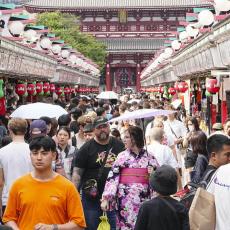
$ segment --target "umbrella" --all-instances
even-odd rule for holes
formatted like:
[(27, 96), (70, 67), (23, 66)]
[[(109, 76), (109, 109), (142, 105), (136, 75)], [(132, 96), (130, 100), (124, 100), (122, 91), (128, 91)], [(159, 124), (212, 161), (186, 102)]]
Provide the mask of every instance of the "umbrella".
[(88, 96), (84, 95), (80, 95), (79, 94), (80, 98), (84, 97), (88, 100), (90, 100), (92, 99)]
[(116, 92), (110, 91), (103, 91), (105, 92), (101, 92), (97, 97), (99, 99), (118, 99), (118, 94), (114, 93)]
[(34, 119), (38, 119), (43, 116), (46, 116), (52, 118), (57, 118), (62, 115), (65, 114), (67, 114), (67, 111), (60, 106), (46, 103), (42, 103), (38, 102), (37, 103), (33, 103), (24, 105), (22, 105), (13, 112), (10, 116), (10, 117), (15, 118)]
[(175, 113), (175, 111), (171, 110), (152, 109), (140, 109), (130, 112), (126, 113), (116, 118), (111, 119), (109, 122), (114, 122), (124, 120), (133, 120), (138, 119), (147, 118), (155, 116), (160, 116), (162, 115), (167, 116), (169, 114)]

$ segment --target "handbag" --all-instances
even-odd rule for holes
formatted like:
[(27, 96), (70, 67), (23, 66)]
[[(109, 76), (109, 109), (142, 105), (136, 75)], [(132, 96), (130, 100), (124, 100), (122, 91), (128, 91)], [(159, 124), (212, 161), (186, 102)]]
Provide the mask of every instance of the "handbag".
[(110, 230), (111, 228), (110, 227), (110, 223), (109, 225), (108, 219), (106, 213), (107, 212), (103, 212), (103, 215), (101, 216), (100, 217), (101, 222), (100, 223), (98, 226), (97, 230)]
[[(216, 217), (215, 200), (214, 195), (208, 192), (204, 189), (200, 187), (197, 190), (189, 211), (190, 227), (191, 230), (215, 230), (216, 221)], [(212, 180), (215, 179), (213, 175)], [(210, 186), (211, 182), (211, 180), (209, 184)]]
[(112, 144), (110, 140), (108, 147), (106, 151), (106, 153), (98, 173), (95, 179), (89, 179), (83, 184), (82, 189), (86, 196), (90, 199), (95, 199), (100, 197), (100, 193), (98, 187), (98, 183), (101, 178), (101, 177), (103, 173), (106, 162), (109, 154), (109, 150), (110, 150)]

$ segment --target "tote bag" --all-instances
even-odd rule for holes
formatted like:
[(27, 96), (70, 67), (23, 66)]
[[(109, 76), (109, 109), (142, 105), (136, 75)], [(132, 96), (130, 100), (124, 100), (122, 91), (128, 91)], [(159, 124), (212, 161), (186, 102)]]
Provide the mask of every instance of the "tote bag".
[(202, 188), (198, 188), (190, 208), (189, 214), (190, 224), (190, 230), (215, 230), (216, 219), (216, 215), (215, 202), (214, 195), (208, 192), (204, 189)]

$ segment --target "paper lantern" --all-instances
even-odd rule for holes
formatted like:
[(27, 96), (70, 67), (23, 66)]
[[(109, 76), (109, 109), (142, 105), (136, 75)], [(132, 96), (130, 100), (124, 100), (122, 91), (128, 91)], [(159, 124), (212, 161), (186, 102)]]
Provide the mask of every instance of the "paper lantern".
[(171, 57), (173, 53), (173, 49), (168, 47), (168, 48), (165, 49), (164, 53), (170, 57), (170, 55)]
[(68, 59), (69, 59), (69, 60), (72, 64), (76, 64), (76, 62), (77, 58), (75, 54), (71, 54)]
[(178, 84), (180, 83), (176, 82), (175, 81), (174, 88), (177, 92), (179, 88), (178, 89)]
[(214, 16), (212, 12), (208, 10), (205, 10), (201, 11), (198, 15), (198, 22), (203, 26), (210, 26), (214, 21)]
[(183, 82), (179, 82), (178, 85), (178, 90), (179, 92), (184, 93), (188, 90), (188, 84), (186, 82), (182, 81)]
[(198, 29), (194, 29), (191, 25), (189, 25), (186, 27), (186, 31), (189, 37), (193, 37), (193, 38), (197, 37), (198, 33), (199, 35), (199, 30)]
[(188, 38), (188, 33), (186, 31), (182, 31), (179, 35), (179, 39), (181, 42), (185, 42)]
[(8, 28), (10, 32), (13, 36), (19, 36), (24, 30), (24, 24), (22, 22), (18, 21), (13, 21), (12, 24), (11, 22), (9, 26), (8, 24)]
[(58, 54), (60, 54), (61, 50), (61, 49), (60, 45), (56, 44), (52, 46), (51, 49), (53, 53), (57, 55)]
[(32, 42), (37, 35), (37, 32), (34, 30), (30, 29), (28, 30), (23, 33), (23, 37), (28, 41), (31, 41)]
[(34, 95), (36, 94), (36, 91), (35, 84), (31, 83), (28, 83), (27, 86), (27, 91), (28, 95), (31, 95), (29, 96)]
[(41, 39), (40, 44), (41, 48), (46, 49), (50, 49), (52, 44), (52, 43), (49, 38), (45, 37)]
[(55, 84), (51, 83), (50, 86), (50, 91), (51, 93), (55, 92)]
[(65, 95), (69, 95), (71, 92), (69, 87), (65, 87), (64, 89), (64, 93)]
[(40, 96), (43, 92), (43, 83), (41, 82), (37, 82), (36, 85), (36, 90), (37, 94), (40, 94)]
[(15, 92), (20, 96), (21, 96), (25, 95), (26, 91), (26, 85), (23, 83), (18, 83), (15, 88)]
[(61, 95), (63, 91), (63, 88), (59, 86), (57, 86), (55, 90), (55, 92), (57, 95)]
[(173, 40), (171, 44), (173, 49), (175, 50), (179, 50), (181, 46), (181, 44), (178, 40), (174, 40), (174, 42)]
[(71, 88), (70, 90), (73, 95), (75, 92), (75, 88), (71, 87)]
[(171, 87), (168, 89), (168, 93), (171, 95), (175, 95), (176, 93), (176, 92), (175, 88)]
[(69, 50), (68, 50), (65, 49), (61, 51), (61, 55), (63, 59), (69, 58), (68, 57), (70, 53)]
[(43, 85), (43, 90), (45, 94), (49, 93), (50, 91), (50, 86), (49, 82), (45, 82)]
[(214, 6), (217, 11), (221, 11), (226, 12), (230, 10), (230, 1), (228, 0), (214, 0), (214, 4), (215, 2)]
[(220, 87), (218, 85), (217, 79), (215, 78), (208, 78), (206, 81), (206, 88), (208, 92), (212, 94), (216, 94), (220, 89)]

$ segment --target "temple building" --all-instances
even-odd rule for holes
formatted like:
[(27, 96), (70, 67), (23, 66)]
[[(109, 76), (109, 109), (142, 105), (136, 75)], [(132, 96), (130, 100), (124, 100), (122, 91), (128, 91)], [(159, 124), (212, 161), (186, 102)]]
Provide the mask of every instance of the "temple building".
[(140, 87), (140, 74), (143, 69), (155, 55), (157, 51), (164, 46), (165, 40), (169, 40), (177, 35), (177, 28), (186, 17), (186, 13), (192, 12), (194, 7), (206, 7), (211, 5), (203, 0), (33, 0), (25, 2), (25, 6), (28, 11), (34, 13), (58, 10), (64, 12), (72, 13), (79, 16), (80, 26), (81, 32), (90, 33), (107, 46), (108, 57), (107, 57), (105, 70), (106, 90), (114, 90), (119, 92), (124, 88), (130, 87), (139, 91)]

